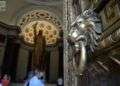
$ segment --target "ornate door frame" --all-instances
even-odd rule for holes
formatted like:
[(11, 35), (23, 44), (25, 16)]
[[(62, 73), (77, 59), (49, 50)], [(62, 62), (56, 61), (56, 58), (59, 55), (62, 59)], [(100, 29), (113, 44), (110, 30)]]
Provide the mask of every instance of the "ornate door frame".
[[(75, 6), (76, 6), (76, 9), (73, 5), (73, 0), (63, 0), (63, 30), (64, 46), (64, 50), (63, 48), (64, 52), (64, 86), (78, 86), (78, 80), (79, 78), (78, 77), (80, 76), (76, 76), (76, 72), (74, 66), (73, 59), (74, 57), (72, 53), (72, 50), (67, 40), (68, 36), (68, 32), (70, 31), (71, 23), (75, 20), (76, 16), (81, 13), (88, 7), (86, 3), (87, 3), (87, 0), (78, 0), (78, 2)], [(78, 6), (78, 4), (79, 2), (80, 6)], [(81, 12), (78, 12), (79, 11)]]
[(72, 0), (63, 0), (63, 25), (64, 23), (63, 27), (64, 28), (63, 31), (64, 36), (63, 34), (64, 42), (64, 86), (77, 86), (75, 85), (75, 81), (78, 81), (76, 80), (75, 79), (74, 71), (73, 64), (72, 60), (73, 62), (72, 58), (73, 58), (72, 54), (72, 50), (70, 48), (67, 40), (68, 32), (70, 29), (70, 25), (73, 20), (74, 15), (73, 15), (71, 11), (72, 11)]

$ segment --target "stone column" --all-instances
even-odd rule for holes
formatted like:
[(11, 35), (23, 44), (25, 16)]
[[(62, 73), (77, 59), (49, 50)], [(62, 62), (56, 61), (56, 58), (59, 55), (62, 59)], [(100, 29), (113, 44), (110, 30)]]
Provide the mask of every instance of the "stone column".
[[(2, 67), (4, 56), (6, 43), (7, 43), (7, 37), (5, 36), (4, 43), (0, 43), (0, 67)], [(2, 34), (4, 35), (6, 34)]]
[(67, 84), (71, 81), (69, 81), (69, 77), (70, 77), (68, 73), (69, 72), (68, 65), (68, 43), (66, 38), (67, 38), (68, 33), (69, 19), (70, 14), (69, 13), (68, 9), (69, 5), (68, 6), (69, 1), (73, 1), (71, 0), (64, 0), (64, 1), (63, 5), (64, 3), (63, 8), (64, 8), (63, 11), (63, 25), (64, 23), (63, 28), (63, 36), (64, 44), (64, 48), (63, 53), (64, 51), (64, 58), (63, 56), (64, 63), (63, 61), (64, 65), (64, 86), (69, 86), (69, 84)]
[(23, 80), (25, 78), (27, 70), (27, 67), (29, 54), (28, 50), (26, 50), (22, 48), (20, 48), (18, 60), (17, 69), (16, 79), (19, 80)]
[(49, 73), (50, 77), (49, 78), (50, 82), (56, 82), (56, 81), (58, 78), (58, 74), (59, 60), (59, 54), (58, 47), (56, 47), (51, 51), (50, 58), (50, 75)]
[(64, 86), (75, 86), (75, 79), (73, 67), (73, 62), (72, 57), (73, 59), (72, 52), (72, 51), (67, 40), (69, 31), (71, 27), (72, 22), (75, 20), (75, 16), (74, 12), (75, 12), (72, 5), (72, 0), (64, 0), (64, 11), (63, 9), (64, 15), (63, 19), (64, 27), (63, 25), (64, 30), (63, 28), (64, 35), (63, 33), (64, 38), (63, 36), (64, 40)]
[(64, 23), (63, 28), (64, 28), (63, 31), (64, 47), (64, 51), (63, 49), (64, 55), (63, 60), (64, 60), (63, 64), (64, 62), (64, 86), (70, 86), (68, 85), (69, 81), (68, 68), (68, 44), (66, 38), (67, 38), (68, 30), (68, 19), (69, 19), (68, 15), (69, 17), (68, 12), (68, 4), (69, 0), (64, 0), (64, 1), (63, 5), (64, 3), (63, 8), (64, 8), (63, 11), (63, 16), (64, 14), (63, 19), (63, 25)]
[(4, 46), (0, 46), (0, 66), (2, 66), (4, 54), (5, 48)]

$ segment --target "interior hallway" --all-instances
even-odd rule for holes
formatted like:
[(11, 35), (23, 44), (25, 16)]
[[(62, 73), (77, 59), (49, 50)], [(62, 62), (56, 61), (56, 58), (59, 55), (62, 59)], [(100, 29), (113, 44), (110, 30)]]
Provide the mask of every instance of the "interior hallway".
[[(120, 0), (0, 0), (0, 72), (3, 77), (6, 74), (10, 75), (12, 83), (16, 82), (19, 83), (24, 82), (28, 74), (32, 69), (32, 62), (36, 63), (37, 59), (33, 61), (33, 53), (35, 49), (34, 45), (41, 45), (38, 43), (36, 44), (36, 35), (38, 38), (38, 34), (41, 29), (43, 32), (43, 37), (45, 35), (46, 47), (37, 47), (37, 56), (40, 49), (45, 49), (44, 59), (43, 62), (46, 65), (44, 69), (45, 74), (47, 83), (54, 83), (62, 76), (64, 82), (64, 86), (120, 86)], [(23, 86), (23, 84), (12, 84), (12, 86)], [(55, 84), (47, 84), (47, 86), (55, 86)], [(79, 51), (83, 51), (84, 53), (80, 52)], [(41, 38), (40, 36), (38, 40)]]

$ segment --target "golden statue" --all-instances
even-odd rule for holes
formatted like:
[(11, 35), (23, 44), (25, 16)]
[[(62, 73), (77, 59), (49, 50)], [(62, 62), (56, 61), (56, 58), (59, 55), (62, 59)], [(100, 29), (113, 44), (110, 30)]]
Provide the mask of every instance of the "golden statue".
[(40, 70), (45, 70), (45, 56), (44, 58), (46, 45), (45, 36), (44, 38), (43, 33), (41, 29), (37, 35), (37, 33), (36, 28), (37, 30), (36, 26), (37, 28), (37, 24), (38, 23), (34, 24), (33, 29), (34, 27), (34, 48), (32, 60), (32, 69), (36, 69), (36, 68)]

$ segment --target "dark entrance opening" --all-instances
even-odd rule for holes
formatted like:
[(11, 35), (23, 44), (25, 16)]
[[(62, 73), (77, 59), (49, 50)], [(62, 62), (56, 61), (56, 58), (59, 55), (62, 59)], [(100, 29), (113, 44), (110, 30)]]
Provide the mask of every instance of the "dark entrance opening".
[(2, 74), (9, 74), (11, 76), (11, 80), (14, 81), (15, 81), (16, 73), (18, 59), (18, 55), (20, 46), (20, 44), (16, 43), (14, 37), (8, 37), (7, 39), (7, 43), (5, 49), (4, 57), (2, 67)]

